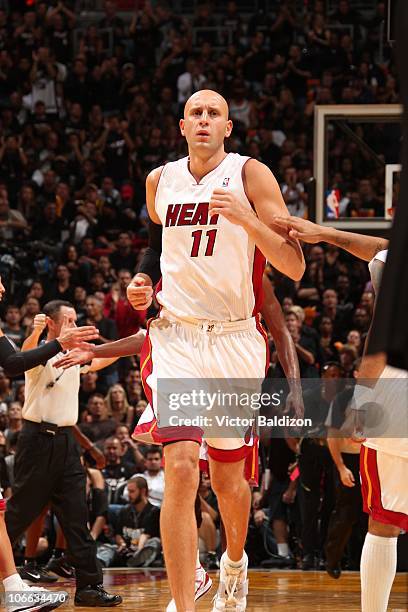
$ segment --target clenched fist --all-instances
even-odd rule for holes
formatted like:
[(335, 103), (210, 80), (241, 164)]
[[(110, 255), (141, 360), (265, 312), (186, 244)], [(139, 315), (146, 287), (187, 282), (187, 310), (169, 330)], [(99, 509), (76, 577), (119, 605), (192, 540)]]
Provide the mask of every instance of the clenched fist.
[(33, 330), (37, 333), (41, 334), (47, 325), (47, 317), (48, 316), (43, 313), (38, 313), (40, 314), (35, 315), (33, 323)]
[(144, 274), (137, 274), (130, 283), (127, 288), (127, 298), (134, 309), (139, 310), (146, 310), (151, 305), (153, 298), (153, 288)]

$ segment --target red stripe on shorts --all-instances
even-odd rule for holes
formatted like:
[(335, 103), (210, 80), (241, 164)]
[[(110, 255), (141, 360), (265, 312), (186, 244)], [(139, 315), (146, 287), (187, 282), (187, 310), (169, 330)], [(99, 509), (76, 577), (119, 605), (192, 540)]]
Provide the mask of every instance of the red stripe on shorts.
[(378, 472), (377, 457), (377, 451), (362, 445), (360, 453), (360, 469), (362, 485), (363, 509), (374, 519), (381, 523), (393, 525), (402, 529), (408, 532), (408, 515), (390, 510), (385, 509), (382, 504), (381, 495), (381, 486)]

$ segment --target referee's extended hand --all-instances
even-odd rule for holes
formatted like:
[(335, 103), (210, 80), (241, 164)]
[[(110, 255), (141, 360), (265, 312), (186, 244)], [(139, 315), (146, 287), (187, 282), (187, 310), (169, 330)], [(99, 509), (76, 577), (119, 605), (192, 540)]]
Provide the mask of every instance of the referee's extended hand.
[(99, 332), (95, 326), (87, 326), (77, 327), (70, 321), (68, 316), (64, 316), (60, 334), (57, 339), (64, 350), (70, 350), (78, 346), (80, 346), (85, 342), (99, 338)]
[(135, 310), (146, 310), (151, 305), (153, 298), (153, 287), (149, 284), (146, 276), (142, 274), (137, 274), (132, 280), (127, 289), (127, 297), (130, 303)]

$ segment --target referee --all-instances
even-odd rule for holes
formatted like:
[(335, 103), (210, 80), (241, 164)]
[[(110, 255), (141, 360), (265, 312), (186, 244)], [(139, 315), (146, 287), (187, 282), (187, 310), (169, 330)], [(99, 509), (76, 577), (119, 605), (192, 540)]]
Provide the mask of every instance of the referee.
[[(6, 518), (7, 529), (12, 543), (18, 538), (41, 512), (47, 504), (51, 503), (67, 540), (69, 560), (76, 570), (76, 584), (75, 604), (86, 607), (107, 607), (119, 605), (122, 601), (120, 596), (108, 594), (102, 587), (103, 577), (101, 567), (96, 557), (96, 545), (87, 527), (86, 482), (85, 472), (80, 460), (79, 450), (74, 438), (73, 428), (78, 418), (78, 394), (80, 382), (80, 366), (64, 370), (55, 368), (53, 363), (61, 358), (60, 354), (26, 373), (26, 398), (23, 409), (23, 426), (18, 442), (15, 460), (15, 482), (12, 496), (7, 505)], [(54, 300), (46, 304), (43, 311), (47, 316), (48, 333), (47, 342), (53, 341), (59, 335), (63, 319), (67, 317), (72, 325), (76, 323), (76, 312), (69, 302)]]

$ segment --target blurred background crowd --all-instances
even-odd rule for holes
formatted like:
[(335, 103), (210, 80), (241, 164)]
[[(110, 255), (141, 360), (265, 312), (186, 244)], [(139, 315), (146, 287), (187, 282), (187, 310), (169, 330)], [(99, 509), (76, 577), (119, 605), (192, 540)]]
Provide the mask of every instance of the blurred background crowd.
[[(194, 3), (177, 12), (171, 3), (143, 1), (0, 1), (0, 273), (8, 295), (1, 307), (2, 331), (20, 347), (42, 307), (50, 299), (69, 300), (76, 306), (79, 324), (94, 323), (101, 333), (100, 343), (134, 334), (156, 310), (134, 312), (127, 301), (125, 292), (147, 243), (144, 181), (150, 169), (187, 154), (177, 125), (186, 99), (201, 88), (214, 88), (228, 99), (234, 130), (226, 149), (255, 157), (269, 166), (279, 181), (289, 213), (306, 218), (313, 159), (313, 113), (315, 104), (393, 103), (399, 101), (394, 67), (389, 49), (383, 46), (384, 2), (368, 2), (359, 11), (350, 0), (272, 1), (257, 4), (257, 11), (238, 0), (221, 3)], [(158, 515), (164, 488), (161, 449), (136, 443), (129, 437), (146, 404), (140, 377), (138, 356), (122, 360), (103, 371), (82, 375), (79, 426), (90, 442), (84, 456), (89, 469), (89, 497), (92, 534), (100, 543), (104, 563), (160, 564), (160, 554), (133, 557), (143, 530), (153, 540), (159, 537)], [(313, 245), (304, 247), (308, 270), (297, 284), (268, 267), (267, 272), (284, 311), (286, 323), (298, 352), (302, 377), (318, 377), (335, 367), (337, 377), (353, 377), (371, 320), (374, 299), (366, 265), (332, 247)], [(248, 547), (251, 563), (291, 567), (311, 569), (323, 563), (325, 538), (334, 500), (336, 469), (326, 446), (319, 450), (321, 476), (313, 486), (312, 533), (304, 534), (304, 500), (307, 495), (295, 467), (299, 446), (297, 441), (276, 441), (262, 446), (262, 473), (268, 472), (275, 484), (254, 493)], [(348, 140), (332, 132), (333, 186), (348, 194), (350, 211), (378, 210), (383, 181), (371, 179), (370, 160), (357, 158)], [(13, 453), (22, 424), (21, 409), (24, 399), (24, 380), (11, 381), (0, 371), (0, 485), (7, 496), (13, 484)], [(202, 514), (201, 550), (210, 567), (216, 566), (220, 535), (217, 501), (205, 476), (199, 489)], [(56, 543), (53, 520), (47, 520), (37, 552), (46, 561)], [(359, 515), (352, 548), (345, 557), (348, 567), (357, 570), (364, 526)], [(270, 377), (284, 376), (271, 338)], [(385, 135), (380, 131), (374, 135), (380, 143)]]

